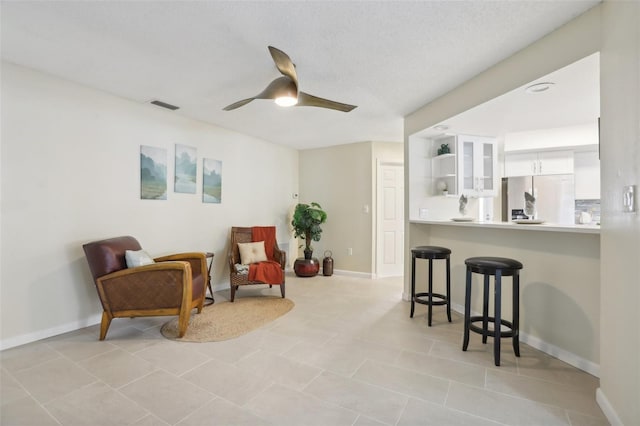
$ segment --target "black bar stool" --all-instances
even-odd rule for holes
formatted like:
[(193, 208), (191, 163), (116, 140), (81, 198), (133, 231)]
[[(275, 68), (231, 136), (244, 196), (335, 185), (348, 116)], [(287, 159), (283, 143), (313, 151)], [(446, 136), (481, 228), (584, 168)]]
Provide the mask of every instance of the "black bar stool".
[[(463, 352), (467, 350), (469, 339), (469, 332), (473, 331), (482, 335), (482, 342), (486, 343), (488, 335), (494, 338), (494, 359), (496, 367), (500, 365), (500, 341), (502, 337), (512, 337), (515, 356), (520, 357), (519, 344), (519, 270), (523, 268), (522, 263), (513, 259), (497, 257), (473, 257), (465, 260), (466, 267), (466, 284), (464, 330)], [(472, 273), (484, 274), (483, 316), (470, 316)], [(502, 276), (512, 276), (513, 288), (513, 314), (512, 323), (501, 318), (501, 280)], [(488, 317), (489, 293), (489, 280), (491, 275), (495, 276), (494, 313), (493, 317)], [(494, 324), (493, 330), (489, 330), (488, 325), (489, 321)], [(500, 325), (507, 327), (509, 331), (502, 331)], [(472, 324), (482, 321), (482, 327)]]
[[(419, 246), (412, 249), (411, 301), (411, 310), (410, 317), (413, 318), (415, 303), (425, 304), (428, 305), (428, 326), (431, 326), (432, 320), (432, 305), (446, 305), (448, 321), (451, 322), (450, 298), (450, 258), (451, 250), (447, 248), (435, 246)], [(434, 259), (446, 259), (446, 295), (439, 294), (433, 292), (433, 272), (432, 268)], [(415, 293), (415, 266), (416, 258), (429, 260), (428, 292)]]

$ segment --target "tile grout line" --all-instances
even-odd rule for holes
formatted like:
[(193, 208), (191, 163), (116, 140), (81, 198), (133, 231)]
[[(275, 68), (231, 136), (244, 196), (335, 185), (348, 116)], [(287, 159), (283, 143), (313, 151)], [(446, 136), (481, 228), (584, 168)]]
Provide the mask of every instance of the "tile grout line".
[[(538, 351), (532, 348), (532, 352), (528, 358), (529, 359), (524, 360), (516, 358), (515, 371), (505, 371), (504, 369), (496, 368), (495, 369), (481, 364), (483, 360), (483, 356), (475, 357), (470, 358), (478, 362), (468, 362), (468, 359), (463, 360), (459, 360), (460, 357), (454, 355), (452, 351), (455, 344), (451, 341), (454, 339), (449, 339), (447, 334), (446, 336), (440, 332), (451, 332), (452, 334), (457, 331), (452, 328), (440, 328), (434, 331), (435, 336), (431, 336), (429, 332), (432, 331), (424, 327), (416, 327), (407, 325), (407, 320), (401, 317), (408, 315), (408, 309), (406, 305), (408, 304), (398, 302), (394, 304), (389, 304), (389, 308), (393, 308), (393, 311), (389, 311), (386, 307), (386, 305), (381, 305), (379, 310), (377, 304), (376, 305), (375, 309), (371, 309), (367, 311), (366, 315), (368, 319), (363, 321), (361, 327), (356, 329), (367, 326), (371, 327), (379, 323), (375, 322), (382, 320), (384, 315), (387, 326), (380, 329), (379, 332), (383, 332), (380, 336), (390, 335), (390, 338), (380, 339), (379, 342), (374, 341), (376, 333), (371, 332), (369, 339), (365, 338), (362, 338), (360, 334), (352, 333), (342, 333), (338, 332), (319, 345), (319, 350), (333, 350), (332, 345), (337, 342), (335, 340), (336, 337), (340, 338), (342, 336), (350, 341), (356, 348), (361, 342), (377, 343), (382, 347), (387, 347), (396, 349), (396, 353), (389, 353), (390, 357), (380, 358), (389, 361), (377, 361), (370, 358), (370, 354), (366, 352), (352, 360), (355, 361), (360, 361), (355, 363), (350, 362), (346, 365), (350, 366), (352, 365), (356, 365), (355, 369), (350, 368), (348, 369), (341, 368), (340, 370), (344, 370), (348, 373), (335, 373), (312, 363), (313, 359), (308, 358), (302, 358), (306, 361), (299, 361), (286, 357), (284, 354), (298, 345), (306, 343), (298, 337), (296, 337), (297, 341), (298, 342), (287, 350), (277, 351), (274, 355), (272, 351), (262, 349), (266, 353), (270, 353), (277, 357), (281, 357), (305, 366), (311, 367), (316, 369), (316, 374), (304, 375), (308, 377), (313, 376), (311, 379), (303, 381), (295, 381), (303, 385), (300, 389), (296, 387), (292, 387), (275, 381), (269, 380), (269, 387), (268, 387), (250, 399), (242, 405), (239, 405), (227, 400), (213, 392), (203, 389), (213, 398), (204, 403), (197, 409), (203, 409), (214, 400), (219, 399), (227, 401), (235, 406), (237, 406), (247, 410), (247, 413), (251, 413), (261, 419), (273, 422), (273, 417), (269, 417), (265, 418), (257, 415), (254, 411), (247, 408), (247, 403), (255, 400), (255, 398), (261, 395), (265, 395), (266, 390), (275, 385), (283, 386), (288, 389), (298, 392), (308, 396), (313, 394), (307, 394), (305, 390), (309, 390), (312, 383), (324, 373), (336, 374), (337, 375), (343, 377), (348, 380), (352, 380), (366, 385), (375, 387), (386, 392), (392, 392), (396, 394), (405, 396), (406, 398), (403, 406), (399, 404), (397, 406), (402, 408), (399, 412), (399, 416), (394, 422), (389, 419), (389, 425), (394, 425), (403, 424), (403, 416), (405, 423), (408, 416), (415, 415), (416, 408), (410, 402), (411, 400), (418, 401), (424, 401), (430, 404), (437, 404), (432, 401), (421, 399), (401, 391), (393, 390), (396, 389), (406, 389), (413, 381), (408, 379), (398, 383), (400, 383), (400, 387), (396, 386), (395, 388), (387, 386), (394, 386), (395, 381), (382, 380), (384, 381), (377, 380), (380, 384), (370, 383), (366, 380), (366, 376), (362, 376), (365, 378), (356, 378), (356, 375), (360, 372), (364, 372), (365, 363), (370, 362), (381, 365), (381, 368), (385, 369), (387, 365), (390, 367), (397, 368), (402, 371), (407, 371), (416, 372), (412, 369), (406, 367), (408, 366), (400, 363), (403, 356), (403, 352), (406, 354), (416, 354), (416, 356), (410, 356), (406, 359), (411, 361), (412, 366), (413, 362), (417, 362), (421, 359), (424, 359), (424, 362), (428, 362), (429, 359), (445, 359), (459, 363), (462, 365), (471, 365), (478, 369), (483, 368), (483, 376), (480, 375), (478, 370), (474, 375), (478, 379), (473, 382), (480, 384), (480, 377), (483, 377), (483, 382), (482, 387), (477, 389), (497, 395), (502, 395), (511, 398), (515, 398), (519, 400), (524, 400), (542, 406), (547, 406), (554, 407), (552, 404), (547, 404), (543, 402), (540, 402), (525, 396), (517, 396), (516, 394), (508, 393), (504, 393), (498, 390), (490, 390), (489, 384), (493, 385), (492, 380), (501, 378), (501, 376), (496, 376), (496, 373), (508, 374), (509, 378), (513, 376), (515, 381), (521, 379), (527, 382), (529, 381), (524, 379), (530, 379), (537, 383), (553, 385), (553, 384), (558, 382), (558, 380), (565, 376), (571, 380), (571, 383), (575, 383), (577, 389), (583, 388), (587, 388), (590, 382), (584, 380), (580, 377), (574, 375), (574, 369), (568, 370), (567, 371), (569, 375), (563, 374), (565, 370), (560, 366), (559, 373), (554, 370), (558, 370), (553, 363), (543, 362), (546, 358), (542, 358), (537, 356)], [(150, 363), (155, 369), (147, 374), (139, 378), (137, 378), (117, 388), (115, 388), (106, 383), (99, 378), (95, 379), (113, 391), (130, 401), (141, 409), (142, 413), (147, 413), (142, 415), (141, 419), (149, 416), (155, 419), (159, 419), (154, 413), (129, 398), (121, 392), (123, 388), (155, 372), (160, 371), (178, 378), (184, 380), (184, 375), (203, 367), (207, 362), (216, 361), (228, 362), (218, 358), (212, 357), (206, 353), (196, 350), (199, 353), (204, 355), (209, 359), (201, 362), (194, 366), (184, 366), (190, 369), (179, 374), (175, 374), (159, 366), (164, 364), (159, 364), (157, 365), (150, 361), (146, 360), (140, 356), (141, 351), (143, 351), (147, 348), (142, 348), (134, 352), (129, 351), (123, 347), (110, 343), (114, 348), (102, 354), (97, 354), (85, 359), (75, 361), (62, 353), (50, 345), (50, 342), (42, 342), (52, 351), (51, 355), (55, 357), (54, 360), (65, 359), (72, 362), (75, 365), (85, 371), (91, 376), (93, 376), (92, 372), (85, 369), (80, 363), (110, 352), (113, 350), (118, 349), (122, 350), (130, 354), (136, 358)], [(432, 374), (424, 373), (419, 373), (424, 375), (427, 377), (432, 377), (439, 380), (447, 380), (447, 385), (446, 392), (444, 392), (444, 401), (441, 405), (448, 411), (450, 411), (452, 416), (458, 416), (454, 413), (458, 413), (475, 418), (479, 421), (482, 419), (497, 423), (495, 420), (487, 419), (483, 417), (454, 408), (447, 407), (447, 404), (451, 403), (456, 404), (458, 403), (456, 396), (458, 393), (456, 390), (459, 383), (465, 386), (469, 386), (474, 387), (463, 382), (459, 382), (454, 379), (443, 377), (433, 376)], [(391, 338), (396, 328), (399, 333), (406, 334), (406, 339), (411, 339), (410, 336), (414, 334), (417, 336), (423, 336), (429, 339), (430, 341), (428, 349), (426, 353), (422, 351), (416, 351), (404, 348), (402, 344), (405, 338), (399, 339)], [(331, 403), (327, 400), (314, 396), (319, 401), (340, 407), (356, 414), (356, 416), (351, 425), (359, 424), (367, 421), (369, 418), (366, 413), (363, 413), (349, 409), (338, 404)], [(555, 407), (556, 408), (562, 408), (564, 416), (555, 418), (558, 419), (564, 417), (568, 424), (571, 424), (571, 415), (573, 412), (577, 416), (587, 416), (597, 418), (596, 416), (586, 413), (582, 410), (578, 411), (575, 409), (571, 409), (563, 407)], [(15, 380), (14, 375), (4, 368), (3, 367), (4, 372), (8, 373), (8, 377), (13, 378), (16, 382), (26, 393), (30, 397), (38, 403), (40, 407), (44, 408), (44, 404), (40, 404), (24, 387), (21, 382)], [(330, 321), (326, 323), (327, 331), (333, 329), (340, 330), (341, 325), (338, 323), (341, 321)], [(71, 356), (76, 356), (87, 351), (80, 345), (77, 352), (66, 350)], [(94, 382), (87, 385), (83, 385), (73, 390), (72, 392), (81, 392), (86, 386), (90, 386), (97, 382)], [(270, 348), (279, 348), (283, 347), (284, 342), (276, 342), (276, 346), (272, 345), (268, 346)], [(526, 367), (530, 360), (533, 361), (540, 360), (540, 362), (536, 364), (532, 364), (528, 366), (528, 369), (523, 369), (523, 365)], [(413, 340), (412, 343), (409, 347), (414, 348), (422, 348), (427, 345), (416, 345)], [(309, 327), (313, 325), (314, 321), (313, 318), (306, 320), (306, 326)], [(372, 303), (378, 303), (379, 301), (383, 301), (387, 296), (379, 296)], [(263, 347), (261, 342), (252, 345), (259, 348), (250, 353), (252, 354)], [(235, 353), (241, 354), (236, 351), (245, 347), (242, 344), (240, 347), (234, 346), (235, 350), (228, 354)], [(347, 312), (341, 315), (345, 317), (344, 321), (348, 322), (350, 317)], [(460, 406), (466, 408), (473, 406), (473, 401), (469, 404), (464, 404)], [(45, 408), (46, 412), (58, 423), (60, 422)], [(173, 424), (183, 421), (191, 414), (187, 414), (187, 415)], [(313, 295), (313, 288), (305, 293), (305, 294)], [(318, 365), (325, 365), (327, 360), (323, 361), (324, 357)], [(329, 300), (323, 303), (333, 303), (334, 298)], [(48, 404), (56, 400), (59, 398), (55, 398), (46, 403)], [(195, 383), (189, 382), (199, 388), (203, 388)], [(442, 382), (441, 389), (444, 390), (444, 382)], [(334, 350), (342, 349), (342, 345), (338, 347)], [(175, 361), (173, 356), (167, 359)], [(590, 405), (584, 405), (585, 411)], [(144, 330), (138, 330), (141, 334), (145, 332)], [(281, 334), (284, 336), (289, 337), (293, 337), (286, 334)], [(386, 312), (390, 312), (392, 315), (385, 315)], [(249, 356), (248, 353), (243, 351), (245, 356)], [(297, 376), (293, 375), (294, 376), (284, 376), (287, 377), (294, 378)], [(329, 287), (328, 291), (332, 291), (333, 287)], [(343, 311), (334, 310), (338, 314)], [(440, 345), (452, 346), (448, 348)], [(25, 355), (32, 355), (28, 351)], [(33, 355), (38, 356), (38, 353), (34, 352)], [(580, 383), (585, 383), (585, 385), (581, 387)], [(215, 422), (216, 416), (211, 419)], [(366, 285), (370, 285), (371, 283), (367, 281)], [(324, 318), (319, 318), (320, 320), (324, 322)], [(535, 376), (542, 374), (541, 378)], [(291, 288), (293, 289), (295, 294), (295, 286)], [(40, 364), (52, 361), (48, 360)], [(519, 388), (515, 388), (515, 392), (517, 392)], [(528, 392), (522, 395), (530, 395)], [(503, 391), (509, 388), (504, 387)], [(247, 342), (251, 345), (251, 340)], [(236, 358), (236, 362), (241, 358)], [(534, 398), (536, 394), (531, 394)], [(278, 413), (282, 414), (286, 416), (286, 413)], [(323, 287), (326, 287), (323, 281)], [(385, 370), (382, 370), (377, 373), (380, 373)], [(153, 391), (153, 389), (149, 389), (149, 391)], [(278, 414), (275, 418), (279, 418)], [(335, 323), (335, 328), (332, 324)], [(528, 375), (522, 373), (527, 373), (528, 370)], [(314, 285), (311, 281), (310, 284)], [(328, 281), (326, 284), (330, 284)], [(357, 282), (353, 283), (357, 285)], [(89, 349), (93, 349), (90, 346)], [(45, 355), (49, 355), (46, 352)], [(560, 412), (556, 413), (560, 415)], [(441, 356), (436, 356), (438, 354)], [(425, 328), (425, 330), (421, 329)], [(26, 369), (32, 368), (30, 367)]]

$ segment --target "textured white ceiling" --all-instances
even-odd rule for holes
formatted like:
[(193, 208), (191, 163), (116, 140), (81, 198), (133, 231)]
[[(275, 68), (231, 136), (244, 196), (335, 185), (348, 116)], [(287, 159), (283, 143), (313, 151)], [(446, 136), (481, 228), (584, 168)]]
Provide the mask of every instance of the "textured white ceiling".
[[(1, 53), (4, 60), (39, 70), (138, 102), (156, 99), (180, 106), (180, 114), (280, 144), (302, 149), (362, 141), (401, 141), (403, 117), (531, 43), (597, 4), (598, 0), (550, 1), (215, 1), (64, 1), (3, 1), (1, 5)], [(318, 96), (359, 106), (348, 113), (309, 107), (281, 108), (268, 101), (256, 101), (228, 113), (221, 108), (235, 101), (255, 95), (279, 75), (266, 48), (270, 44), (286, 52), (296, 64), (301, 90)]]
[[(507, 133), (588, 124), (595, 124), (600, 114), (600, 90), (599, 73), (600, 57), (598, 52), (535, 80), (489, 101), (439, 123), (448, 127), (446, 133), (469, 134), (503, 137)], [(550, 82), (554, 85), (547, 91), (535, 94), (526, 93), (526, 87), (541, 82)], [(423, 136), (432, 136), (444, 133), (433, 127), (418, 132)]]

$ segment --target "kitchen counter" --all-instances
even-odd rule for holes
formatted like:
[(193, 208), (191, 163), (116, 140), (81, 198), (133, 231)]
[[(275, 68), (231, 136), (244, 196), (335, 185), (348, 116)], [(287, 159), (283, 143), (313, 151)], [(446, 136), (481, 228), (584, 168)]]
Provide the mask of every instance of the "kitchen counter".
[[(465, 299), (465, 259), (477, 256), (495, 256), (515, 259), (523, 263), (524, 267), (520, 274), (520, 331), (521, 341), (597, 376), (600, 362), (600, 226), (594, 225), (520, 224), (509, 222), (455, 222), (447, 218), (442, 220), (411, 220), (408, 229), (408, 247), (430, 245), (446, 247), (451, 250), (451, 293), (452, 309), (463, 312)], [(426, 286), (428, 273), (425, 261), (416, 266), (416, 284), (421, 292)], [(503, 286), (503, 314), (506, 319), (512, 315), (510, 303), (504, 303), (512, 297), (508, 278)], [(435, 262), (436, 289), (441, 289), (444, 273), (442, 262)], [(473, 312), (483, 312), (482, 299), (476, 291), (471, 308)], [(405, 294), (409, 293), (411, 272), (407, 270), (405, 277)], [(471, 341), (477, 346), (479, 339)]]
[(410, 223), (420, 224), (439, 225), (462, 227), (483, 228), (507, 229), (531, 231), (564, 232), (578, 233), (595, 234), (600, 234), (600, 225), (592, 224), (581, 224), (569, 225), (548, 223), (536, 224), (518, 224), (514, 222), (478, 221), (460, 222), (452, 220), (410, 220)]

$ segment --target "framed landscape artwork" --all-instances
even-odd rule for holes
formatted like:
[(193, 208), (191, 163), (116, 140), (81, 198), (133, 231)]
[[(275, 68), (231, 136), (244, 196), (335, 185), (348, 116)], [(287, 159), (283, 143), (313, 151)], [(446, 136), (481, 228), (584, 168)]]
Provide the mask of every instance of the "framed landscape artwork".
[(174, 192), (179, 193), (185, 193), (196, 194), (197, 161), (197, 148), (181, 145), (175, 145), (175, 165), (174, 188)]
[(222, 162), (214, 159), (203, 159), (203, 203), (221, 203), (222, 189)]
[(167, 153), (166, 149), (140, 145), (140, 186), (141, 190), (140, 195), (141, 199), (167, 200)]

